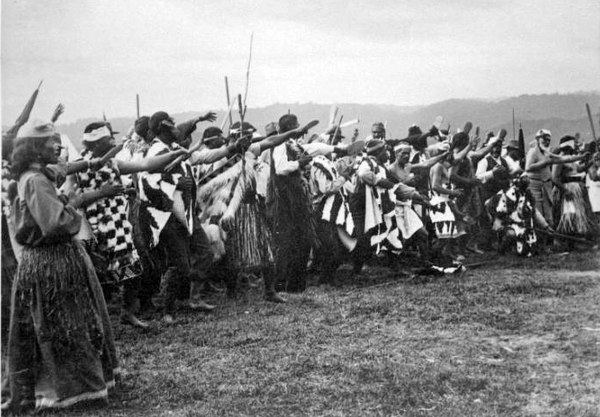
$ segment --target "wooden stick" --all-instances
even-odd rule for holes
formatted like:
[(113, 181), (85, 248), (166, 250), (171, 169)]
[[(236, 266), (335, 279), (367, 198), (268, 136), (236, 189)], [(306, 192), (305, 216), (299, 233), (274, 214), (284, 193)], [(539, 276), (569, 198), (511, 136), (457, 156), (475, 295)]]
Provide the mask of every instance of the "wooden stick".
[(333, 137), (328, 140), (329, 144), (331, 144), (337, 135), (337, 131), (338, 132), (340, 128), (340, 124), (342, 123), (343, 117), (343, 113), (340, 117), (338, 124), (336, 124), (336, 128), (334, 131)]
[(535, 228), (534, 229), (535, 231), (555, 237), (562, 239), (570, 240), (575, 242), (588, 244), (593, 245), (596, 243), (586, 239), (584, 239), (562, 234), (557, 232), (551, 232), (543, 229)]
[(516, 139), (516, 128), (515, 119), (515, 115), (514, 106), (512, 109), (512, 116), (513, 134), (513, 140)]
[(244, 97), (243, 102), (243, 115), (245, 116), (246, 109), (247, 109), (246, 105), (247, 93), (248, 95), (249, 79), (250, 69), (252, 53), (253, 39), (253, 31), (251, 34), (249, 56), (246, 74), (246, 81)]
[[(229, 77), (225, 76), (225, 80), (226, 94), (227, 104), (229, 109), (228, 112), (229, 123), (230, 127), (233, 123), (232, 121), (231, 110), (230, 95), (228, 82), (228, 78)], [(221, 128), (221, 130), (222, 130), (224, 126), (224, 122)]]
[(593, 121), (590, 107), (588, 103), (586, 103), (586, 108), (590, 124), (594, 141), (597, 141), (596, 132), (595, 134), (595, 129)]
[(227, 121), (228, 119), (230, 123), (229, 125), (231, 128), (232, 123), (231, 118), (231, 111), (236, 102), (234, 100), (229, 106), (228, 110), (229, 118), (229, 119), (225, 116), (222, 123), (220, 127), (220, 129), (222, 132), (224, 128)]
[(136, 111), (137, 117), (139, 120), (140, 116), (140, 107), (139, 94), (136, 94)]

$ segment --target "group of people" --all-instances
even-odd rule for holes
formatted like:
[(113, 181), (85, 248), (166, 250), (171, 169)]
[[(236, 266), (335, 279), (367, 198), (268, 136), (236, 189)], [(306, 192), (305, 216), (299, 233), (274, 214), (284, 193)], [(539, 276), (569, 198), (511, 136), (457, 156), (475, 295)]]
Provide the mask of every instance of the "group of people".
[(550, 150), (551, 132), (541, 129), (527, 154), (516, 140), (504, 141), (504, 134), (470, 135), (470, 127), (454, 134), (434, 126), (425, 132), (413, 125), (404, 139), (387, 139), (384, 123), (374, 123), (369, 138), (345, 140), (338, 125), (319, 135), (308, 132), (316, 123), (301, 124), (293, 113), (267, 125), (262, 135), (247, 121), (234, 122), (225, 133), (217, 126), (207, 126), (196, 144), (191, 138), (199, 123), (216, 121), (214, 112), (177, 124), (167, 112), (159, 111), (148, 117), (140, 117), (125, 138), (117, 143), (115, 132), (106, 120), (88, 124), (82, 135), (83, 152), (65, 156), (66, 144), (52, 122), (30, 121), (3, 135), (2, 220), (2, 345), (7, 354), (2, 393), (3, 409), (62, 408), (84, 401), (106, 400), (119, 368), (106, 302), (112, 288), (121, 288), (121, 322), (142, 328), (149, 327), (139, 314), (154, 310), (165, 324), (173, 323), (178, 307), (211, 312), (215, 307), (204, 300), (204, 295), (225, 281), (227, 293), (234, 295), (238, 284), (250, 276), (261, 276), (267, 302), (286, 303), (280, 292), (301, 292), (306, 289), (309, 270), (318, 273), (320, 283), (330, 283), (340, 265), (349, 262), (357, 275), (372, 258), (417, 257), (424, 268), (460, 265), (468, 252), (477, 253), (494, 250), (532, 256), (546, 242), (549, 248), (597, 238), (600, 219), (600, 154), (593, 143), (584, 146), (577, 137), (565, 136), (560, 140), (558, 151)]

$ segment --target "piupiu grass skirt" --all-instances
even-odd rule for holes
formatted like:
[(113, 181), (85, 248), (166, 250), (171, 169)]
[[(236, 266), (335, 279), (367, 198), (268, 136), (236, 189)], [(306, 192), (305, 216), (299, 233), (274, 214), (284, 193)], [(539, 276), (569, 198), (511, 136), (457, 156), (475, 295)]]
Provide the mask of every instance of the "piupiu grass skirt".
[(117, 367), (117, 360), (113, 335), (103, 293), (89, 257), (78, 240), (66, 243), (24, 249), (13, 284), (11, 298), (11, 315), (8, 346), (8, 371), (5, 375), (9, 392), (3, 392), (2, 409), (20, 410), (33, 405), (38, 409), (68, 407), (83, 401), (107, 400), (109, 388), (114, 387), (114, 374)]
[(229, 259), (233, 267), (239, 271), (253, 272), (261, 268), (273, 265), (274, 261), (273, 251), (271, 245), (272, 239), (271, 234), (267, 226), (267, 222), (258, 202), (242, 203), (239, 208), (235, 216), (234, 225), (228, 235), (226, 243), (226, 250), (229, 255)]

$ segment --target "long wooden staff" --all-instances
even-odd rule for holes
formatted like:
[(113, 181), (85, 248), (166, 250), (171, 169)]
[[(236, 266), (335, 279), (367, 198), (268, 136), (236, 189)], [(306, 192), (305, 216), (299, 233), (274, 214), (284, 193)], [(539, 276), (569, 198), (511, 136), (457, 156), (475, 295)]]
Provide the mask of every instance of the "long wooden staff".
[[(233, 123), (232, 120), (231, 111), (232, 107), (230, 101), (230, 97), (228, 81), (228, 77), (226, 76), (225, 75), (225, 80), (226, 94), (227, 104), (229, 109), (228, 112), (229, 125), (230, 127)], [(220, 130), (223, 130), (224, 124), (225, 124), (224, 122)]]
[(137, 117), (139, 120), (140, 116), (140, 105), (139, 94), (136, 94), (136, 111)]
[(231, 122), (231, 112), (233, 108), (233, 107), (236, 103), (236, 101), (232, 101), (228, 109), (229, 119), (227, 117), (227, 115), (225, 115), (222, 123), (220, 127), (220, 129), (223, 133), (225, 125), (227, 122), (227, 120), (229, 120), (229, 125), (231, 128), (232, 123)]
[(340, 130), (340, 126), (342, 122), (343, 118), (343, 113), (340, 117), (339, 121), (336, 125), (333, 136), (328, 140), (328, 144), (332, 144), (336, 137), (339, 130)]
[(253, 37), (253, 31), (251, 34), (250, 45), (248, 62), (246, 74), (246, 82), (244, 95), (243, 104), (244, 105), (243, 110), (244, 115), (245, 117), (246, 107), (246, 101), (248, 93), (249, 82), (250, 68), (252, 55)]
[[(238, 108), (240, 116), (240, 137), (241, 139), (244, 135), (244, 120), (245, 108), (242, 102), (242, 98), (241, 94), (238, 94)], [(246, 172), (245, 167), (246, 169), (245, 149), (244, 149), (241, 154), (242, 160), (242, 174), (244, 185), (246, 181)]]
[(594, 141), (597, 142), (598, 140), (596, 136), (594, 124), (592, 117), (591, 111), (590, 107), (588, 103), (586, 103), (586, 108), (590, 124)]
[(551, 232), (543, 229), (535, 228), (534, 229), (535, 231), (541, 233), (554, 237), (556, 237), (562, 239), (570, 240), (574, 242), (582, 243), (586, 244), (593, 245), (596, 243), (594, 242), (586, 239), (574, 237), (556, 232)]
[(515, 115), (514, 106), (512, 109), (512, 116), (513, 134), (513, 140), (517, 139), (516, 138), (516, 128), (515, 119)]

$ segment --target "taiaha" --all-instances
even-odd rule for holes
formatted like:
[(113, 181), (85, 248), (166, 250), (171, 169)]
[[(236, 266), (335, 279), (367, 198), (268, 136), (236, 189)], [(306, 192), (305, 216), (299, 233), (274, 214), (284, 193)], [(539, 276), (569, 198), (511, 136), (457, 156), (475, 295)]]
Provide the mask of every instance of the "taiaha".
[(339, 121), (336, 125), (333, 136), (328, 140), (328, 141), (330, 145), (335, 138), (336, 138), (337, 134), (340, 129), (343, 118), (343, 113), (340, 117)]
[[(241, 139), (244, 135), (244, 117), (245, 109), (243, 104), (242, 103), (242, 98), (241, 94), (238, 94), (238, 108), (240, 116), (240, 137)], [(242, 169), (242, 177), (245, 184), (246, 176), (246, 166), (245, 149), (243, 149), (241, 154), (242, 160), (241, 171)]]
[(551, 232), (547, 230), (536, 228), (534, 228), (535, 231), (544, 234), (561, 239), (569, 240), (575, 242), (592, 245), (595, 245), (595, 242), (585, 239), (563, 234), (556, 232), (555, 231)]
[(139, 94), (136, 93), (136, 111), (137, 117), (139, 120), (140, 116), (140, 107)]
[[(230, 95), (228, 82), (228, 78), (229, 77), (225, 76), (225, 81), (226, 95), (227, 105), (229, 109), (228, 111), (229, 127), (233, 124), (232, 120), (231, 111), (232, 107), (230, 101)], [(222, 125), (221, 130), (223, 130), (224, 124), (223, 122), (223, 127)]]
[(41, 80), (38, 86), (33, 93), (26, 104), (23, 110), (17, 119), (14, 124), (5, 134), (7, 136), (16, 136), (18, 130), (22, 126), (28, 121), (35, 103), (40, 88), (44, 80)]
[[(224, 116), (223, 120), (220, 126), (220, 130), (223, 132), (224, 127), (228, 120), (229, 120), (230, 124), (229, 126), (231, 126), (231, 112), (233, 108), (233, 106), (237, 103), (234, 101), (229, 105), (227, 113), (224, 115)], [(229, 115), (229, 119), (227, 115), (227, 114)]]
[(519, 151), (519, 157), (521, 160), (521, 168), (524, 168), (524, 161), (523, 161), (525, 157), (525, 142), (524, 135), (522, 127), (520, 122), (519, 129), (518, 143)]
[(588, 103), (586, 103), (586, 108), (590, 124), (591, 128), (592, 134), (594, 141), (596, 141), (598, 140), (596, 136), (594, 124), (592, 117), (591, 111), (590, 107)]
[(515, 119), (515, 115), (514, 106), (512, 109), (512, 116), (513, 134), (513, 140), (516, 139), (516, 130)]
[(246, 101), (248, 93), (249, 81), (250, 68), (252, 55), (253, 37), (253, 31), (251, 34), (250, 45), (248, 62), (246, 74), (246, 82), (244, 96), (243, 103), (244, 107), (243, 108), (244, 115), (245, 117), (246, 107)]

